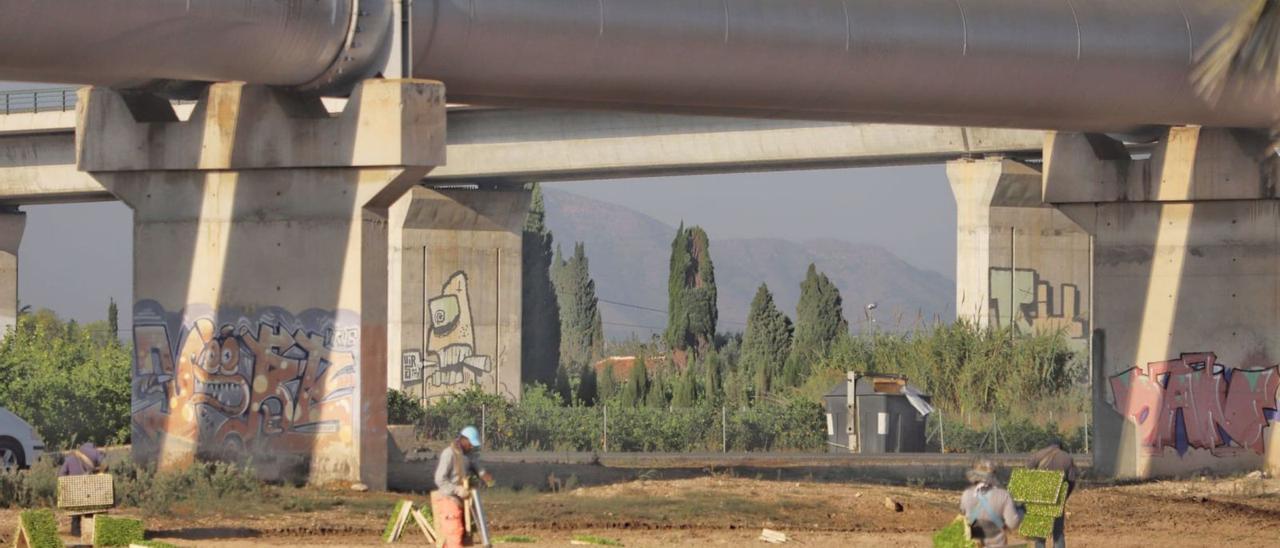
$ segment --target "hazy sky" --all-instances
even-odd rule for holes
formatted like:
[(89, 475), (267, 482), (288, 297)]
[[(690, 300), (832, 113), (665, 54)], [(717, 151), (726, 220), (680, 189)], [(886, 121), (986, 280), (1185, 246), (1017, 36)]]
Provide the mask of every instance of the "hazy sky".
[[(683, 221), (705, 227), (712, 238), (771, 237), (799, 241), (818, 238), (834, 238), (883, 246), (914, 265), (954, 278), (955, 244), (955, 207), (942, 166), (922, 166), (653, 178), (559, 183), (550, 186), (629, 207), (673, 225)], [(119, 202), (102, 203), (23, 207), (29, 217), (20, 253), (20, 299), (24, 304), (50, 309), (83, 322), (104, 319), (109, 297), (126, 304), (132, 302), (132, 212)], [(0, 83), (0, 90), (30, 88), (34, 85)], [(123, 313), (121, 327), (128, 327), (128, 313)]]

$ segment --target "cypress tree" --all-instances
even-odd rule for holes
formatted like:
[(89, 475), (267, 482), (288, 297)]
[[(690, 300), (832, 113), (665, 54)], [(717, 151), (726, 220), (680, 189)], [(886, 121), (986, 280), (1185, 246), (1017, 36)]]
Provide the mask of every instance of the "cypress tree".
[(560, 312), (556, 288), (552, 280), (553, 252), (553, 237), (545, 223), (545, 205), (540, 185), (534, 184), (532, 188), (532, 198), (523, 233), (522, 257), (523, 277), (522, 306), (522, 375), (525, 383), (542, 383), (549, 386), (554, 383), (560, 355), (561, 331)]
[(668, 284), (669, 296), (669, 313), (667, 337), (668, 346), (676, 350), (685, 350), (693, 348), (700, 352), (714, 346), (716, 327), (718, 316), (714, 267), (711, 259), (709, 239), (705, 231), (699, 227), (684, 228), (682, 223), (672, 243)]
[(108, 327), (110, 338), (110, 342), (115, 343), (119, 343), (119, 331), (118, 308), (117, 304), (112, 297), (109, 301), (108, 314)]
[(702, 390), (706, 400), (713, 403), (717, 403), (723, 400), (722, 373), (722, 361), (717, 351), (713, 349), (708, 352), (706, 357), (702, 362), (702, 367), (703, 381)]
[(753, 299), (750, 309), (745, 333), (743, 337), (739, 372), (754, 385), (757, 398), (770, 392), (772, 381), (780, 372), (792, 347), (793, 326), (789, 318), (778, 309), (766, 284), (762, 284)]
[(575, 245), (574, 254), (567, 260), (557, 258), (553, 272), (553, 280), (560, 305), (560, 367), (588, 366), (602, 354), (604, 341), (602, 323), (594, 283), (589, 272), (589, 263), (585, 253), (585, 246), (580, 242)]
[(615, 376), (613, 363), (606, 364), (598, 379), (597, 388), (597, 403), (603, 403), (609, 401), (617, 392), (617, 380)]
[(798, 385), (809, 372), (813, 363), (827, 355), (833, 342), (841, 335), (848, 332), (848, 324), (843, 315), (842, 300), (839, 291), (826, 275), (818, 272), (812, 263), (801, 286), (801, 294), (797, 309), (797, 319), (793, 349), (787, 365), (786, 380), (792, 386)]
[(648, 380), (648, 376), (645, 365), (646, 360), (644, 354), (638, 354), (629, 374), (628, 380), (621, 390), (621, 403), (626, 406), (639, 407), (645, 403), (645, 399), (649, 391)]

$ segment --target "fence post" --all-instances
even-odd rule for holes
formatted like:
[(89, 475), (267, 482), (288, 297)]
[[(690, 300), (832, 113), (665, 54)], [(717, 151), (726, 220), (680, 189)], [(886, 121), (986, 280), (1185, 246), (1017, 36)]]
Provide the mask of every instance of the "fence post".
[(945, 434), (945, 422), (942, 410), (938, 408), (938, 419), (940, 427), (940, 437), (941, 453), (946, 453)]
[(722, 453), (728, 453), (728, 407), (724, 406), (721, 406), (721, 443), (723, 447)]

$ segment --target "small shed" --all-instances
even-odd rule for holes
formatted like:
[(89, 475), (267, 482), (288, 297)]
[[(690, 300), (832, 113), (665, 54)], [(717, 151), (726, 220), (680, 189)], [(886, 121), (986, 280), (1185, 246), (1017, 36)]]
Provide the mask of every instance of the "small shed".
[(905, 453), (926, 451), (926, 418), (933, 410), (929, 397), (910, 384), (905, 377), (897, 375), (875, 374), (854, 375), (850, 372), (850, 379), (854, 379), (857, 419), (857, 428), (851, 428), (849, 418), (854, 410), (848, 406), (849, 380), (836, 385), (823, 397), (827, 413), (827, 432), (832, 448), (846, 448), (850, 451), (864, 453)]

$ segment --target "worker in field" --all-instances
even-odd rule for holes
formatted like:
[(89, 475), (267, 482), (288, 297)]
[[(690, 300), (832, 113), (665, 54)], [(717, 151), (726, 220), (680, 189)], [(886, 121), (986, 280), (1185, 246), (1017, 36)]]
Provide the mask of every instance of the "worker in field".
[[(64, 455), (63, 462), (58, 471), (58, 477), (96, 474), (101, 470), (104, 459), (102, 452), (92, 443), (84, 443), (77, 449), (68, 452)], [(71, 518), (71, 527), (70, 534), (77, 537), (81, 536), (81, 528), (82, 516), (74, 514)]]
[(431, 505), (437, 524), (437, 528), (445, 548), (458, 548), (463, 546), (464, 528), (464, 509), (466, 504), (470, 504), (471, 491), (469, 478), (473, 475), (479, 476), (487, 485), (492, 485), (494, 477), (480, 466), (475, 452), (479, 449), (481, 442), (478, 430), (474, 427), (468, 426), (462, 430), (459, 436), (445, 449), (441, 452), (434, 477), (438, 489), (431, 494)]
[[(1070, 454), (1064, 450), (1062, 440), (1054, 439), (1044, 448), (1032, 454), (1027, 463), (1028, 469), (1058, 471), (1063, 473), (1068, 487), (1067, 495), (1068, 500), (1077, 482), (1079, 473)], [(1052, 540), (1054, 548), (1065, 548), (1065, 511), (1062, 516), (1056, 518), (1053, 525)], [(1035, 539), (1036, 548), (1044, 548), (1046, 544), (1046, 539)]]
[(976, 462), (973, 468), (965, 475), (972, 485), (962, 493), (960, 508), (970, 528), (973, 539), (979, 541), (983, 547), (1006, 547), (1006, 531), (1016, 530), (1021, 523), (1022, 513), (1016, 506), (1010, 494), (1001, 485), (996, 475), (996, 466), (989, 460), (983, 459)]

